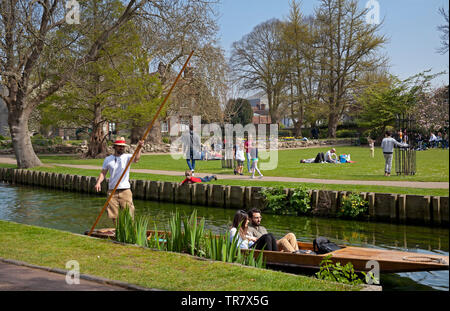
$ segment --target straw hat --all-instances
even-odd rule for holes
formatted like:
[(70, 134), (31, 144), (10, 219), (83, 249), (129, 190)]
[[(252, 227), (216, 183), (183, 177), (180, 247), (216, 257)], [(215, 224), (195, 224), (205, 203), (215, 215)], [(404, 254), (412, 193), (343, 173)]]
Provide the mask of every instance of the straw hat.
[(126, 143), (126, 141), (124, 137), (120, 137), (116, 139), (113, 144), (116, 146), (129, 146)]

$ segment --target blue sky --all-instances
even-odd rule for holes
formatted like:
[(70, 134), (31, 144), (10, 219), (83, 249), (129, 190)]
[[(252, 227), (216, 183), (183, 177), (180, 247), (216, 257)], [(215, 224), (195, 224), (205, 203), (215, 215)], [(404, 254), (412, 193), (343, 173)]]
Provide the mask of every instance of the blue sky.
[[(403, 79), (428, 69), (432, 69), (432, 72), (449, 71), (448, 53), (442, 56), (435, 51), (440, 45), (439, 33), (435, 27), (445, 23), (443, 17), (438, 14), (438, 7), (444, 7), (448, 9), (448, 0), (378, 0), (380, 7), (380, 19), (385, 19), (380, 33), (387, 35), (389, 41), (386, 45), (385, 52), (390, 59), (391, 73)], [(272, 18), (286, 19), (290, 9), (290, 0), (223, 0), (218, 9), (220, 13), (219, 22), (220, 30), (219, 35), (220, 43), (228, 56), (233, 42), (239, 40), (257, 25)], [(302, 0), (301, 7), (303, 14), (310, 15), (319, 4), (319, 0)], [(447, 74), (436, 79), (432, 84), (437, 85), (448, 84), (449, 76)], [(365, 7), (368, 0), (359, 0), (358, 2), (361, 8)]]

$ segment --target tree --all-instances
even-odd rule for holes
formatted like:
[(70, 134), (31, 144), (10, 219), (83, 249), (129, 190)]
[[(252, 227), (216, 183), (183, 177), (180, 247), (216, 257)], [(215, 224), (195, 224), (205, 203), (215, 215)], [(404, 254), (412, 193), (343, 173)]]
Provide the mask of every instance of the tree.
[[(139, 9), (146, 5), (147, 1), (128, 0), (117, 18), (99, 20), (101, 30), (83, 54), (78, 54), (75, 48), (77, 42), (83, 39), (90, 29), (86, 24), (72, 25), (66, 23), (64, 9), (65, 1), (59, 0), (44, 0), (40, 1), (24, 0), (3, 1), (0, 10), (0, 69), (1, 83), (8, 93), (0, 95), (8, 109), (8, 121), (18, 168), (27, 168), (42, 164), (32, 148), (28, 127), (28, 121), (31, 113), (44, 99), (53, 94), (65, 84), (73, 71), (97, 59), (100, 51), (111, 35), (115, 33), (121, 26), (134, 17)], [(62, 71), (54, 71), (53, 68), (60, 67), (61, 63), (66, 65)]]
[(354, 88), (358, 81), (358, 77), (364, 73), (372, 71), (384, 65), (385, 59), (376, 53), (386, 41), (386, 37), (376, 34), (382, 24), (370, 25), (366, 23), (365, 18), (367, 11), (358, 9), (356, 0), (321, 0), (321, 4), (315, 14), (319, 29), (320, 41), (320, 47), (323, 51), (321, 65), (324, 71), (324, 91), (322, 99), (328, 108), (328, 137), (336, 137), (336, 131), (339, 120), (352, 100)]
[(429, 91), (430, 87), (430, 81), (442, 73), (434, 74), (428, 74), (426, 70), (425, 72), (417, 74), (402, 81), (395, 76), (391, 76), (389, 84), (385, 84), (375, 83), (371, 86), (367, 87), (358, 100), (362, 107), (358, 120), (359, 126), (367, 128), (371, 131), (372, 136), (382, 137), (387, 126), (395, 126), (395, 120), (399, 114), (411, 114), (417, 116), (417, 108), (426, 105), (426, 95)]
[(228, 101), (225, 113), (226, 113), (228, 121), (232, 124), (241, 124), (244, 126), (252, 123), (253, 119), (253, 110), (249, 101), (245, 99), (240, 98), (236, 99), (231, 99)]
[(250, 90), (262, 90), (267, 94), (269, 111), (271, 117), (272, 123), (278, 123), (279, 117), (279, 109), (282, 104), (282, 92), (286, 84), (287, 72), (287, 66), (285, 60), (287, 56), (287, 50), (281, 38), (281, 27), (282, 23), (276, 19), (272, 19), (256, 26), (251, 33), (247, 34), (239, 41), (233, 43), (230, 61), (234, 79), (241, 79), (244, 88)]
[(441, 47), (437, 49), (437, 52), (443, 55), (447, 53), (449, 49), (449, 13), (447, 9), (447, 13), (443, 7), (442, 7), (440, 8), (439, 9), (439, 14), (444, 18), (445, 24), (438, 26), (437, 28), (441, 33), (440, 37), (441, 41)]
[(418, 125), (425, 131), (431, 131), (448, 130), (449, 126), (449, 85), (445, 86), (442, 86), (432, 90), (424, 95), (424, 100), (420, 101), (413, 111), (413, 115), (416, 120)]
[[(122, 0), (123, 8), (118, 16), (105, 16), (96, 20), (89, 17), (83, 18), (84, 8), (90, 4), (112, 4), (113, 0), (90, 0), (80, 1), (80, 25), (66, 23), (65, 12), (66, 1), (60, 0), (12, 0), (2, 2), (0, 9), (0, 73), (2, 86), (7, 89), (7, 94), (0, 94), (8, 109), (8, 120), (18, 167), (25, 168), (36, 166), (41, 164), (32, 147), (28, 129), (28, 122), (30, 114), (43, 100), (56, 92), (68, 82), (73, 73), (89, 63), (96, 61), (102, 49), (111, 36), (130, 20), (137, 18), (141, 21), (163, 20), (169, 17), (166, 13), (169, 6), (195, 8), (208, 2), (208, 0)], [(88, 36), (92, 36), (91, 45), (79, 51), (79, 46)]]
[(291, 117), (294, 123), (294, 136), (301, 136), (301, 129), (305, 120), (312, 120), (318, 118), (317, 113), (320, 113), (320, 102), (323, 90), (323, 84), (322, 69), (320, 63), (321, 52), (317, 46), (319, 35), (318, 37), (317, 24), (313, 17), (303, 17), (300, 11), (300, 4), (292, 0), (290, 14), (287, 21), (283, 25), (283, 40), (285, 41), (290, 52), (290, 57), (287, 58), (289, 71), (288, 80), (289, 105)]
[[(225, 78), (228, 69), (225, 60), (223, 51), (216, 46), (218, 28), (214, 4), (215, 0), (182, 1), (178, 0), (162, 0), (158, 6), (158, 10), (164, 13), (157, 17), (149, 16), (138, 25), (144, 47), (149, 55), (152, 55), (151, 62), (152, 68), (156, 68), (164, 90), (168, 89), (172, 84), (181, 66), (191, 51), (196, 50), (190, 62), (190, 66), (191, 74), (189, 78), (181, 80), (175, 89), (167, 106), (167, 115), (184, 114), (194, 114), (201, 115), (203, 120), (212, 121), (221, 120), (221, 114), (220, 105), (223, 99), (226, 88)], [(166, 116), (162, 114), (155, 124), (148, 137), (148, 141), (155, 143), (160, 143), (162, 138), (160, 120)], [(133, 127), (132, 137), (139, 137), (144, 131), (145, 127)]]
[[(48, 97), (44, 104), (39, 106), (45, 119), (50, 119), (45, 115), (52, 115), (54, 121), (62, 120), (69, 121), (79, 127), (90, 128), (90, 137), (86, 157), (96, 158), (105, 156), (107, 151), (106, 139), (108, 134), (104, 129), (106, 122), (113, 122), (119, 124), (118, 129), (137, 125), (142, 126), (148, 123), (148, 117), (155, 113), (161, 102), (161, 84), (157, 76), (149, 74), (148, 65), (149, 57), (141, 47), (141, 43), (135, 29), (135, 24), (131, 20), (115, 34), (110, 39), (104, 46), (97, 60), (86, 65), (73, 74), (71, 79), (57, 92), (52, 96)], [(101, 12), (111, 15), (115, 13), (105, 9)], [(81, 50), (86, 46), (80, 46)]]

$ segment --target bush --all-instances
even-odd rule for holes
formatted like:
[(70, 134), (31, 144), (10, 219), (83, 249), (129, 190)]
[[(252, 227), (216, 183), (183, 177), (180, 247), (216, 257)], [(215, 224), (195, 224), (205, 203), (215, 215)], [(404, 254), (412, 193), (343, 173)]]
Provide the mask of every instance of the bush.
[(350, 218), (354, 219), (362, 216), (367, 213), (369, 205), (367, 201), (362, 198), (359, 194), (355, 194), (351, 194), (343, 197), (343, 201), (341, 207), (338, 212), (337, 215), (340, 217)]
[(303, 214), (307, 214), (311, 209), (310, 202), (310, 197), (307, 188), (301, 186), (294, 189), (292, 194), (289, 199), (286, 192), (282, 186), (277, 187), (264, 189), (261, 192), (265, 200), (265, 207), (268, 211), (272, 213), (281, 215), (294, 214), (299, 215)]
[(336, 131), (336, 137), (338, 138), (342, 138), (359, 137), (358, 132), (357, 130), (344, 129)]
[(367, 137), (360, 137), (360, 144), (363, 145), (367, 145), (368, 143)]
[(291, 208), (299, 215), (303, 214), (307, 214), (311, 209), (310, 200), (310, 196), (307, 188), (303, 186), (301, 186), (294, 189), (289, 202)]
[(288, 210), (288, 204), (287, 195), (284, 190), (283, 186), (278, 186), (278, 187), (262, 189), (261, 193), (264, 198), (266, 203), (265, 208), (271, 212), (277, 214), (287, 214)]

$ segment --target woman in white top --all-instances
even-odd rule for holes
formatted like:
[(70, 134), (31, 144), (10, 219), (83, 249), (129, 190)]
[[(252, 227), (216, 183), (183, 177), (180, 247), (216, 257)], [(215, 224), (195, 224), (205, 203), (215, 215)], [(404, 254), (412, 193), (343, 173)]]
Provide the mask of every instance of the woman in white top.
[(235, 156), (237, 163), (237, 168), (234, 172), (235, 176), (236, 174), (243, 175), (243, 164), (245, 160), (244, 147), (242, 142), (241, 142), (237, 144), (236, 145), (236, 152)]
[[(242, 249), (247, 249), (253, 246), (253, 245), (256, 240), (256, 238), (251, 237), (247, 235), (248, 226), (249, 220), (247, 213), (244, 211), (238, 211), (235, 215), (233, 221), (233, 226), (230, 230), (230, 242), (232, 242), (237, 232), (238, 233), (237, 240), (238, 238), (238, 246)], [(239, 227), (239, 232), (236, 231)]]
[[(230, 242), (232, 243), (234, 238), (237, 234), (238, 245), (241, 249), (245, 249), (254, 248), (260, 250), (278, 251), (275, 237), (271, 234), (265, 234), (258, 238), (250, 236), (247, 231), (248, 231), (248, 226), (250, 219), (248, 215), (245, 211), (241, 210), (235, 213), (233, 221), (233, 226), (230, 230)], [(236, 229), (239, 228), (239, 231)]]

